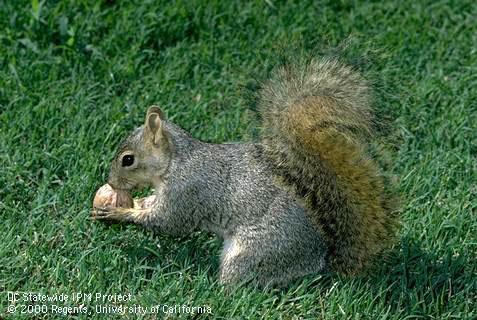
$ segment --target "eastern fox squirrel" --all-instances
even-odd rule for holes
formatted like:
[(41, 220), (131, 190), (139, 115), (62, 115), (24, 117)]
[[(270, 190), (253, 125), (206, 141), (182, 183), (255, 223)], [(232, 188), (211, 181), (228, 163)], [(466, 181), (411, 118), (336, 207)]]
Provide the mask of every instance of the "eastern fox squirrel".
[(263, 136), (261, 142), (237, 144), (210, 144), (199, 141), (177, 126), (166, 120), (161, 110), (155, 106), (149, 107), (144, 125), (138, 128), (122, 143), (112, 164), (108, 183), (116, 190), (126, 190), (149, 185), (155, 188), (155, 199), (146, 206), (137, 205), (133, 208), (108, 207), (96, 208), (93, 212), (94, 218), (138, 223), (167, 234), (180, 235), (199, 229), (214, 232), (224, 239), (220, 270), (220, 282), (235, 283), (250, 279), (262, 285), (283, 285), (303, 275), (332, 270), (347, 274), (355, 274), (368, 265), (378, 253), (390, 245), (396, 234), (398, 218), (393, 207), (394, 194), (385, 191), (385, 178), (368, 151), (372, 132), (373, 113), (370, 104), (370, 88), (362, 76), (350, 67), (332, 58), (314, 58), (305, 63), (277, 68), (259, 92), (259, 108), (263, 121)]

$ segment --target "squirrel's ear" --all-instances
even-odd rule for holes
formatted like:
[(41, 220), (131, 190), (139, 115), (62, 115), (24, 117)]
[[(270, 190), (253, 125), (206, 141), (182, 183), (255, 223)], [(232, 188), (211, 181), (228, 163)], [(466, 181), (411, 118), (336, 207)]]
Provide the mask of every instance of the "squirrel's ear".
[(155, 105), (153, 105), (148, 108), (146, 119), (147, 119), (147, 115), (148, 117), (151, 113), (155, 113), (159, 115), (161, 119), (165, 119), (164, 113), (162, 111), (159, 106)]
[(158, 106), (152, 106), (148, 109), (145, 121), (146, 134), (146, 138), (150, 141), (156, 146), (160, 144), (164, 137), (163, 132), (162, 121), (164, 118), (163, 113)]

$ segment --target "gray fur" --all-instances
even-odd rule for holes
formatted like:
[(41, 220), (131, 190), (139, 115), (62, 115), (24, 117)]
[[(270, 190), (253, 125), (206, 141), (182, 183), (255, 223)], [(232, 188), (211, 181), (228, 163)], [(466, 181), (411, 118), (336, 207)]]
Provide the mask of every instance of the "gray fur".
[(197, 230), (210, 231), (222, 237), (225, 243), (221, 258), (220, 281), (224, 283), (235, 283), (251, 278), (262, 285), (282, 285), (301, 276), (325, 270), (325, 246), (319, 231), (311, 225), (305, 209), (296, 201), (294, 196), (277, 184), (260, 158), (260, 144), (207, 144), (194, 139), (173, 124), (165, 122), (173, 152), (167, 172), (160, 183), (154, 186), (159, 200), (150, 215), (137, 216), (135, 222), (169, 235), (182, 235)]

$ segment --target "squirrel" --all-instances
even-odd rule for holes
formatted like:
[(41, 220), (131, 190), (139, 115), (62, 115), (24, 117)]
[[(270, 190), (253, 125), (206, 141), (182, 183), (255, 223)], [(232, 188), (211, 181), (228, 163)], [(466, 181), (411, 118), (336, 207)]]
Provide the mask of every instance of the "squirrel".
[(127, 190), (152, 185), (155, 190), (155, 201), (147, 207), (131, 208), (101, 208), (94, 211), (94, 219), (133, 222), (169, 235), (182, 235), (198, 230), (213, 232), (224, 239), (218, 280), (225, 284), (251, 280), (261, 285), (282, 286), (303, 276), (330, 271), (353, 275), (365, 270), (383, 250), (393, 244), (399, 222), (394, 205), (396, 196), (387, 191), (387, 182), (376, 160), (370, 155), (369, 148), (374, 136), (370, 85), (358, 71), (334, 58), (313, 58), (304, 63), (277, 67), (258, 92), (258, 109), (262, 118), (263, 132), (259, 142), (214, 144), (199, 141), (178, 126), (168, 121), (159, 107), (153, 106), (148, 109), (144, 124), (135, 130), (122, 142), (112, 163), (108, 183), (116, 190)]

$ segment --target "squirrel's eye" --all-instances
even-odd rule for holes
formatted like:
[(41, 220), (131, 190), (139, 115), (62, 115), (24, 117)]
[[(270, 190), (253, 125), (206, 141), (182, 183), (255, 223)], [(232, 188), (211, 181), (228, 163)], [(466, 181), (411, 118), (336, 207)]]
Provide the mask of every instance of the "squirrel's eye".
[(122, 165), (123, 167), (127, 167), (133, 165), (134, 161), (134, 155), (125, 155), (124, 157), (123, 155), (122, 161)]

